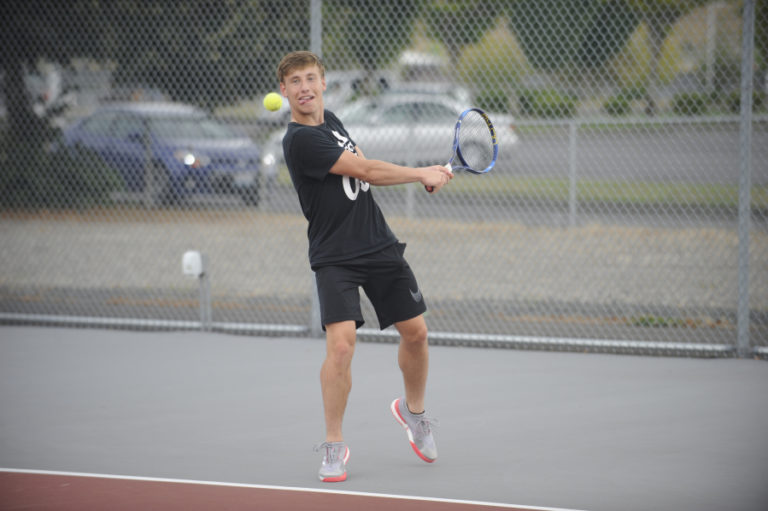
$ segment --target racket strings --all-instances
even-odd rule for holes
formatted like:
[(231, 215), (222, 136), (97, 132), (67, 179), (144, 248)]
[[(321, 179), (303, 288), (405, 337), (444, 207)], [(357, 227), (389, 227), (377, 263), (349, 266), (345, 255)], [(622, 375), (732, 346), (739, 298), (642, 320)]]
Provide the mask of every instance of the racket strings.
[(493, 160), (494, 152), (494, 145), (493, 136), (489, 127), (484, 117), (478, 113), (471, 112), (464, 117), (461, 123), (458, 135), (458, 146), (462, 156), (468, 167), (480, 171), (484, 170), (490, 165)]

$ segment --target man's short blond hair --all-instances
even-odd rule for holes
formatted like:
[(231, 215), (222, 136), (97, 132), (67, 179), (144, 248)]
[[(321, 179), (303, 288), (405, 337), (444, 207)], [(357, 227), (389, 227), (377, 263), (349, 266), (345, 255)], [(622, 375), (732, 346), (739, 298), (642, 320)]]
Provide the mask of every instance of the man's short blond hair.
[(281, 60), (277, 68), (277, 77), (280, 83), (283, 83), (286, 76), (295, 70), (303, 69), (315, 65), (319, 68), (321, 77), (324, 77), (325, 69), (321, 59), (315, 53), (308, 51), (294, 51), (284, 56)]

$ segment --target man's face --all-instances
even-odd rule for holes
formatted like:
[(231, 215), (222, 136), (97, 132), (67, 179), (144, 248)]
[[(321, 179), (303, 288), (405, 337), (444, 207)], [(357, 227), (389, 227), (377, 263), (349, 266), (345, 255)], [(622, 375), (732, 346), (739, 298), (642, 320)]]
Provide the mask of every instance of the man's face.
[(320, 111), (324, 108), (322, 94), (326, 87), (325, 79), (321, 75), (319, 68), (315, 65), (290, 71), (284, 78), (284, 80), (280, 85), (282, 95), (288, 99), (292, 111), (294, 115), (310, 115), (315, 112)]

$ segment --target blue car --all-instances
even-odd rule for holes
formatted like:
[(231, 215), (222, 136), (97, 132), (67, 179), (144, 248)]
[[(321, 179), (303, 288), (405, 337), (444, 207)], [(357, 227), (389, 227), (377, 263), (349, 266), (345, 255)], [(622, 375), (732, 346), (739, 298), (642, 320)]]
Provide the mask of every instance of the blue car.
[(159, 204), (174, 204), (194, 194), (238, 194), (247, 205), (258, 205), (259, 196), (260, 150), (250, 138), (236, 134), (227, 126), (209, 116), (198, 108), (183, 104), (163, 102), (133, 102), (102, 106), (90, 115), (63, 129), (64, 144), (68, 147), (82, 147), (95, 152), (122, 177), (127, 191), (140, 193)]

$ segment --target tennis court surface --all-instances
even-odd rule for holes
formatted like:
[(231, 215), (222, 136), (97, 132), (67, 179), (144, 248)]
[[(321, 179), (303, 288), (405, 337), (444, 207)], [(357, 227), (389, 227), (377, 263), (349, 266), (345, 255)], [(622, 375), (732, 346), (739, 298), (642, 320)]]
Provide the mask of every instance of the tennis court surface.
[(359, 343), (353, 365), (353, 386), (345, 421), (345, 436), (351, 451), (348, 482), (324, 485), (315, 479), (321, 456), (312, 447), (324, 439), (318, 374), (325, 343), (319, 339), (251, 337), (195, 332), (149, 332), (0, 325), (0, 509), (321, 509), (469, 510), (474, 509), (687, 510), (768, 510), (768, 364), (753, 360), (662, 358), (432, 346), (427, 410), (441, 421), (436, 433), (441, 458), (426, 465), (414, 455), (388, 407), (402, 389), (394, 344)]

